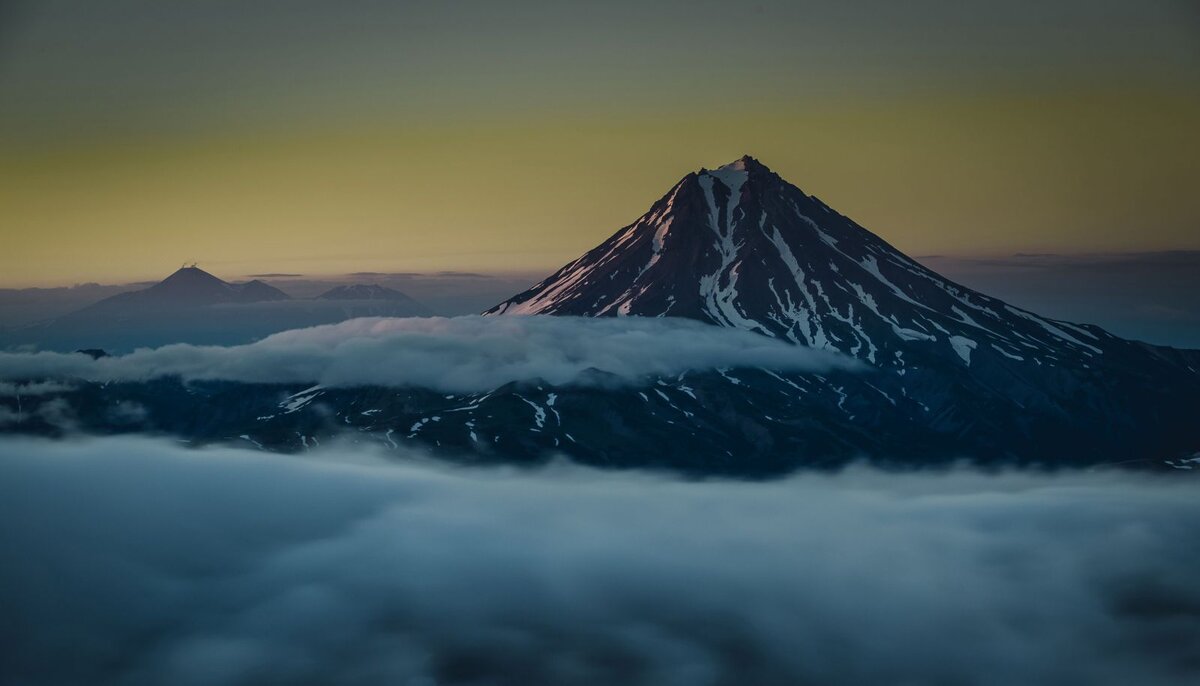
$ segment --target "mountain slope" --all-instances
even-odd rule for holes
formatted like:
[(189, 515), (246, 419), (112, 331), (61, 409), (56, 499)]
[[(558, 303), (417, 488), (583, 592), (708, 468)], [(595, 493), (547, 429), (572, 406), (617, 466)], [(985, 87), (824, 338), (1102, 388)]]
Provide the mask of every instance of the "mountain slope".
[(184, 308), (229, 303), (245, 303), (290, 300), (289, 295), (257, 279), (243, 284), (228, 283), (197, 267), (183, 267), (160, 282), (142, 290), (128, 292), (107, 298), (81, 310), (76, 314), (123, 314), (133, 311), (143, 311), (147, 308), (160, 309)]
[(854, 356), (883, 372), (870, 382), (893, 402), (902, 397), (918, 402), (931, 429), (1026, 451), (1035, 440), (1057, 450), (1096, 449), (1083, 434), (1121, 443), (1125, 451), (1154, 431), (1200, 448), (1200, 354), (1120, 339), (1099, 328), (1045, 318), (956, 284), (925, 268), (851, 220), (787, 182), (750, 156), (717, 169), (688, 174), (636, 221), (529, 290), (485, 312), (491, 315), (538, 314), (601, 316), (678, 316), (744, 329)]
[(1102, 356), (1102, 346), (1120, 341), (1097, 327), (1075, 325), (1039, 317), (944, 279), (845, 217), (785, 181), (753, 158), (745, 157), (718, 169), (687, 175), (643, 217), (531, 289), (489, 310), (487, 314), (528, 314), (680, 316), (751, 330), (815, 347), (834, 349), (879, 365), (904, 366), (894, 354), (923, 343), (970, 366), (972, 355), (1000, 355), (1039, 364), (1064, 356)]
[[(688, 175), (639, 220), (531, 289), (492, 309), (489, 314), (687, 317), (853, 355), (864, 363), (859, 370), (780, 374), (763, 368), (713, 369), (645, 380), (640, 386), (589, 387), (555, 386), (533, 379), (465, 396), (407, 387), (324, 388), (310, 384), (185, 383), (168, 377), (144, 383), (78, 383), (42, 400), (48, 411), (0, 397), (0, 409), (23, 418), (0, 431), (55, 434), (62, 406), (71, 407), (73, 427), (102, 432), (154, 431), (202, 442), (237, 440), (273, 450), (302, 450), (336, 437), (371, 441), (392, 451), (414, 445), (448, 458), (492, 462), (532, 462), (560, 456), (598, 466), (665, 467), (701, 474), (759, 476), (868, 459), (889, 465), (926, 466), (962, 459), (993, 465), (1088, 466), (1109, 463), (1200, 470), (1200, 353), (1125, 341), (1097, 328), (1040, 317), (953, 283), (916, 263), (858, 225), (792, 186), (749, 157), (722, 168)], [(129, 405), (147, 410), (134, 421), (112, 409)]]

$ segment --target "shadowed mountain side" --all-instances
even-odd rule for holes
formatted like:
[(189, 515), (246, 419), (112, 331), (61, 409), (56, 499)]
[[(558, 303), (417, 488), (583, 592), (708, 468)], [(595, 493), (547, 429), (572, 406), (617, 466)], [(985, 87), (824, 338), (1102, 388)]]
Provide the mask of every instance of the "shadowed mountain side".
[(685, 317), (851, 355), (880, 370), (873, 384), (891, 404), (912, 400), (922, 408), (919, 421), (973, 444), (1028, 448), (1029, 436), (1067, 448), (1083, 434), (1110, 434), (1118, 430), (1152, 444), (1166, 437), (1180, 447), (1200, 448), (1200, 353), (1120, 339), (1100, 328), (1045, 318), (949, 281), (905, 255), (869, 231), (789, 183), (752, 157), (746, 156), (720, 168), (688, 174), (639, 219), (532, 288), (488, 310), (487, 314)]
[(1080, 419), (1000, 416), (1006, 440), (984, 426), (977, 427), (967, 412), (948, 413), (932, 422), (919, 402), (896, 397), (894, 405), (879, 387), (880, 375), (834, 370), (824, 373), (776, 373), (758, 369), (728, 369), (647, 380), (645, 386), (604, 385), (606, 374), (597, 371), (585, 386), (554, 386), (536, 381), (507, 383), (487, 393), (453, 393), (416, 387), (324, 387), (305, 384), (263, 384), (166, 378), (145, 382), (79, 383), (39, 395), (0, 397), (0, 432), (58, 436), (79, 432), (104, 434), (151, 433), (180, 437), (195, 445), (230, 442), (272, 451), (300, 452), (339, 440), (372, 444), (400, 454), (417, 447), (446, 460), (487, 464), (540, 464), (557, 457), (605, 468), (662, 468), (700, 476), (769, 477), (800, 469), (840, 467), (858, 460), (899, 468), (930, 467), (964, 460), (990, 466), (1036, 465), (1051, 468), (1084, 467), (1106, 464), (1181, 472), (1200, 468), (1200, 454), (1184, 447), (1172, 430), (1191, 415), (1183, 406), (1138, 416), (1139, 432), (1120, 426), (1087, 428)]
[[(161, 431), (195, 442), (238, 440), (271, 450), (298, 451), (345, 434), (400, 450), (408, 443), (456, 460), (535, 463), (560, 454), (592, 465), (668, 467), (691, 473), (757, 476), (862, 459), (919, 467), (964, 458), (987, 464), (1094, 465), (1112, 463), (1193, 469), (1200, 446), (1200, 353), (1123, 340), (1098, 327), (1046, 318), (961, 286), (918, 264), (862, 227), (782, 179), (751, 157), (718, 168), (689, 174), (638, 220), (537, 285), (488, 311), (493, 315), (553, 315), (563, 327), (602, 320), (643, 349), (679, 344), (644, 331), (645, 323), (695, 320), (793, 350), (801, 347), (841, 353), (859, 361), (859, 370), (779, 371), (760, 361), (737, 366), (726, 363), (643, 379), (632, 387), (547, 381), (536, 372), (466, 394), (407, 381), (390, 384), (373, 374), (349, 388), (256, 377), (242, 382), (185, 382), (167, 375), (146, 383), (83, 381), (21, 405), (6, 398), (7, 432), (58, 433), (73, 431)], [(573, 359), (560, 345), (531, 352), (523, 329), (547, 322), (511, 316), (489, 316), (491, 339), (396, 341), (394, 345), (476, 354), (455, 370), (488, 369), (496, 353), (553, 364)], [(363, 343), (339, 329), (347, 366), (362, 365)], [(243, 311), (280, 303), (214, 305), (211, 310)], [(123, 403), (145, 411), (112, 415)], [(282, 352), (276, 362), (295, 362)]]

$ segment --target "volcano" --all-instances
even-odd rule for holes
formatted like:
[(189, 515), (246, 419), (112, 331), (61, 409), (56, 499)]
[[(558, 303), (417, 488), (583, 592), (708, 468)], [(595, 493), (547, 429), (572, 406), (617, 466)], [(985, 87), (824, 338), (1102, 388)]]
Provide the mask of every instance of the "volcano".
[(1046, 318), (967, 288), (933, 272), (817, 198), (792, 185), (750, 155), (720, 167), (687, 174), (641, 217), (530, 289), (486, 311), (487, 315), (544, 315), (682, 317), (748, 330), (807, 346), (838, 351), (861, 360), (879, 372), (864, 391), (878, 390), (884, 403), (915, 401), (922, 410), (918, 420), (936, 431), (952, 433), (975, 451), (990, 446), (1011, 454), (1015, 435), (1038, 442), (1037, 452), (1102, 450), (1092, 439), (1101, 435), (1125, 453), (1200, 444), (1200, 353), (1121, 339), (1098, 327)]
[[(79, 426), (102, 432), (130, 430), (112, 418), (113, 403), (127, 402), (150, 408), (138, 427), (200, 443), (238, 438), (268, 450), (297, 451), (351, 432), (392, 450), (415, 444), (447, 459), (504, 463), (537, 463), (559, 456), (601, 467), (667, 468), (700, 475), (771, 476), (802, 468), (838, 467), (860, 459), (909, 469), (966, 460), (991, 466), (1077, 467), (1118, 464), (1176, 471), (1200, 469), (1200, 353), (1125, 340), (1094, 326), (1043, 317), (952, 282), (919, 264), (874, 234), (788, 182), (750, 156), (720, 167), (688, 174), (637, 220), (532, 288), (488, 310), (488, 316), (659, 317), (686, 318), (850, 356), (858, 362), (822, 371), (784, 373), (757, 367), (707, 369), (645, 379), (639, 387), (620, 384), (556, 385), (533, 378), (472, 394), (447, 394), (425, 388), (376, 386), (325, 388), (319, 385), (160, 380), (75, 384), (59, 398), (74, 409)], [(58, 427), (28, 421), (0, 431), (55, 433)]]
[(229, 283), (195, 266), (184, 266), (161, 281), (145, 289), (116, 295), (90, 306), (89, 310), (100, 312), (121, 312), (135, 307), (145, 309), (193, 307), (229, 303), (244, 303), (289, 300), (288, 295), (260, 280), (254, 280), (240, 284)]
[(717, 169), (688, 174), (638, 220), (536, 286), (489, 310), (486, 314), (548, 314), (594, 316), (676, 316), (755, 331), (803, 345), (835, 350), (881, 366), (906, 368), (905, 354), (953, 359), (965, 367), (984, 357), (1039, 366), (1100, 359), (1106, 348), (1127, 344), (1099, 328), (1043, 318), (952, 282), (927, 269), (874, 234), (789, 183), (749, 155)]

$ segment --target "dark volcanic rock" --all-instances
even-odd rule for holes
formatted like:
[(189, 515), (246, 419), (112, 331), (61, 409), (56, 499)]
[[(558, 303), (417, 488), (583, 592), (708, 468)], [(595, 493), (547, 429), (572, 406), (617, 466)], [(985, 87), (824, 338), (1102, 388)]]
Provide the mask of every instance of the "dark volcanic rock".
[[(889, 465), (926, 466), (964, 458), (982, 463), (1075, 466), (1115, 463), (1191, 469), (1200, 440), (1200, 353), (1123, 340), (1097, 327), (1048, 319), (960, 286), (921, 266), (867, 230), (790, 184), (750, 157), (715, 170), (688, 174), (641, 218), (526, 292), (489, 310), (488, 315), (682, 316), (721, 326), (742, 328), (799, 345), (839, 351), (863, 361), (866, 371), (780, 374), (761, 369), (725, 369), (646, 380), (642, 387), (596, 384), (561, 388), (529, 381), (471, 395), (449, 395), (413, 388), (331, 388), (223, 383), (185, 384), (167, 378), (143, 384), (80, 384), (56, 397), (69, 407), (70, 427), (96, 431), (155, 430), (196, 441), (243, 441), (275, 450), (303, 450), (340, 435), (388, 447), (418, 446), (444, 457), (468, 461), (531, 463), (562, 455), (587, 464), (616, 467), (664, 467), (699, 474), (765, 476), (800, 467), (833, 467), (861, 457)], [(0, 431), (63, 432), (62, 403), (49, 412), (18, 408), (22, 421), (0, 425)], [(111, 414), (121, 404), (147, 408), (136, 426)]]

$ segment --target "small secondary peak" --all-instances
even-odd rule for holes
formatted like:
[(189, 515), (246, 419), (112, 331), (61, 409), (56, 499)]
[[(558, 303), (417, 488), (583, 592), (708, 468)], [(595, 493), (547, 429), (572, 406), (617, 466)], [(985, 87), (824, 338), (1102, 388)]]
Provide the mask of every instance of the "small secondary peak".
[(175, 282), (214, 282), (225, 283), (222, 280), (192, 264), (184, 266), (174, 272), (160, 283)]

